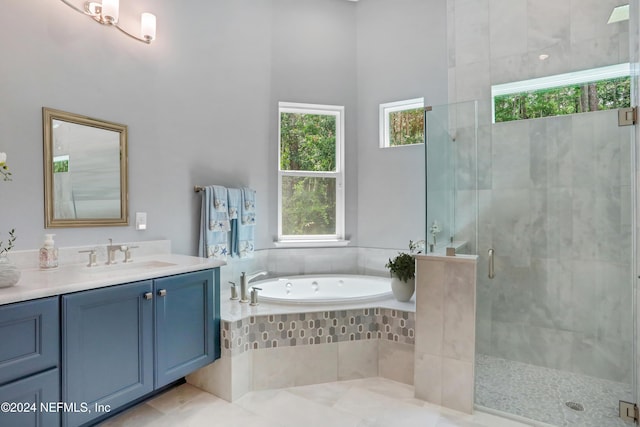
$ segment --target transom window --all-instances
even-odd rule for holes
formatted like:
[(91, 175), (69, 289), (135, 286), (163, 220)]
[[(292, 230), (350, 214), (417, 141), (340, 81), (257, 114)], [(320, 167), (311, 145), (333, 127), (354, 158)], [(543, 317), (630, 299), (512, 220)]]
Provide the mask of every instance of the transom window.
[(344, 106), (335, 106), (279, 102), (279, 182), (278, 241), (332, 241), (344, 239), (344, 165), (343, 160), (344, 146)]
[(630, 95), (631, 90), (630, 67), (628, 63), (574, 72), (492, 86), (493, 112), (494, 122), (501, 122), (571, 114), (629, 107), (631, 103)]

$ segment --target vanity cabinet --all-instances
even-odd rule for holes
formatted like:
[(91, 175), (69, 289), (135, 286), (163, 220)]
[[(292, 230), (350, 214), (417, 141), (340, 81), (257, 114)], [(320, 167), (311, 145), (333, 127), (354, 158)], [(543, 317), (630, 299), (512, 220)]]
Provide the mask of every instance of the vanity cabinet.
[(212, 273), (217, 277), (213, 277), (211, 270), (183, 275), (161, 278), (154, 281), (155, 305), (156, 360), (155, 379), (156, 388), (166, 385), (212, 362), (220, 356), (219, 334), (220, 328), (219, 311), (219, 295), (215, 296), (213, 283), (219, 283), (219, 268)]
[(62, 414), (64, 426), (77, 426), (106, 414), (95, 409), (117, 408), (148, 393), (153, 390), (153, 299), (147, 299), (152, 294), (153, 282), (149, 280), (140, 282), (81, 292), (62, 296), (63, 325), (62, 330), (62, 397), (64, 402), (80, 405), (84, 404), (95, 410), (91, 412), (74, 412), (66, 411)]
[(42, 299), (0, 306), (0, 381), (0, 402), (9, 406), (0, 411), (0, 426), (43, 426), (60, 426), (60, 414), (56, 406), (50, 407), (60, 401), (59, 374), (59, 317), (58, 296)]
[(200, 271), (66, 295), (62, 297), (63, 332), (62, 337), (62, 397), (64, 401), (88, 405), (89, 412), (63, 412), (63, 426), (77, 426), (93, 421), (162, 387), (215, 360), (219, 355), (219, 269)]

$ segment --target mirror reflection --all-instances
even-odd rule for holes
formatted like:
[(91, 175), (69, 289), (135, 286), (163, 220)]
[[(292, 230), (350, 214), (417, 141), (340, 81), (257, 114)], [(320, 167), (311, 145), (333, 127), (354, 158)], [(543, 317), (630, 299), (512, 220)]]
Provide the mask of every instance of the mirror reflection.
[(43, 108), (44, 130), (45, 194), (45, 227), (67, 227), (113, 225), (128, 225), (127, 204), (127, 157), (126, 153), (127, 135), (127, 126), (51, 109)]

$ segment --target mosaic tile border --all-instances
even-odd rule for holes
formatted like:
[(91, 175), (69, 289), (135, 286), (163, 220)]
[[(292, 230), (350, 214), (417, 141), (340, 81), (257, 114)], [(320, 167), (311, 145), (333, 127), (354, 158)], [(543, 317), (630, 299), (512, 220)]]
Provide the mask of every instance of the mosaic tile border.
[(338, 310), (304, 313), (252, 316), (236, 321), (221, 321), (222, 354), (229, 356), (234, 356), (253, 349), (283, 347), (375, 339), (380, 339), (414, 345), (415, 341), (415, 313), (395, 309), (377, 308), (366, 308), (362, 309)]

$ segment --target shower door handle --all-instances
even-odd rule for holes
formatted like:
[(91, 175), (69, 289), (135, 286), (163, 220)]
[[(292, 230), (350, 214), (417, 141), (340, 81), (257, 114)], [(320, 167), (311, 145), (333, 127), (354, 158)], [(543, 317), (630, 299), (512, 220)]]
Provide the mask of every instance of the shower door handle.
[(488, 278), (492, 279), (495, 277), (494, 260), (494, 249), (492, 248), (488, 250)]

